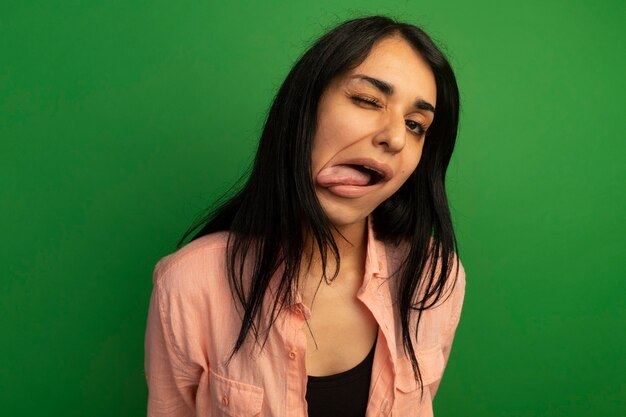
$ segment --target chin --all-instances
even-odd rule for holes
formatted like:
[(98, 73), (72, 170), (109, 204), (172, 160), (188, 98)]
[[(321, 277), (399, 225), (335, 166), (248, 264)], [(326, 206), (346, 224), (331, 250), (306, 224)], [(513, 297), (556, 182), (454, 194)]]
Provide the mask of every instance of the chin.
[(370, 213), (366, 212), (357, 212), (344, 207), (327, 207), (323, 203), (322, 206), (330, 223), (338, 229), (344, 229), (352, 227), (356, 227), (364, 225)]
[(332, 195), (326, 195), (318, 192), (318, 200), (330, 223), (339, 229), (355, 226), (363, 225), (375, 207), (370, 209), (369, 204), (358, 203), (354, 200), (346, 199), (338, 199)]
[(359, 226), (365, 224), (367, 216), (361, 217), (354, 217), (340, 216), (336, 217), (332, 216), (328, 216), (329, 221), (338, 229), (344, 229), (350, 227)]

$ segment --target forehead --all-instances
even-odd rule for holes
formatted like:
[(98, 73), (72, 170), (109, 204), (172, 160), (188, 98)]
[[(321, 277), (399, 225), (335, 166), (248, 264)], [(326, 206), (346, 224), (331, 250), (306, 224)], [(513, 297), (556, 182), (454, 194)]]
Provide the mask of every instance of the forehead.
[(340, 82), (352, 84), (365, 83), (360, 79), (353, 76), (361, 74), (380, 79), (392, 85), (399, 94), (424, 99), (435, 105), (436, 95), (436, 83), (433, 72), (425, 59), (404, 39), (398, 36), (385, 38), (375, 43), (370, 52), (362, 63), (349, 71), (341, 77)]

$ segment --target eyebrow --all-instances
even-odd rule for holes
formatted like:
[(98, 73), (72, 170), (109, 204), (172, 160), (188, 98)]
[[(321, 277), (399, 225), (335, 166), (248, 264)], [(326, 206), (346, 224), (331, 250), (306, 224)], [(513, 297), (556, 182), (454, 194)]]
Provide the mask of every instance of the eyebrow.
[[(394, 87), (389, 83), (382, 80), (365, 75), (358, 74), (350, 78), (355, 79), (366, 81), (372, 85), (384, 94), (388, 96), (393, 95), (394, 91)], [(413, 105), (417, 109), (429, 111), (433, 113), (435, 112), (435, 107), (428, 102), (422, 99), (417, 99)]]

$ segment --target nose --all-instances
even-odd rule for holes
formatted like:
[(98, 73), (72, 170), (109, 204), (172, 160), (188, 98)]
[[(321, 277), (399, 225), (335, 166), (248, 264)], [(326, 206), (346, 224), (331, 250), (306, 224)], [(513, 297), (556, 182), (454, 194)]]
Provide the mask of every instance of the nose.
[(382, 125), (380, 131), (374, 136), (373, 141), (375, 146), (383, 146), (387, 152), (395, 153), (399, 152), (404, 148), (406, 141), (406, 136), (407, 132), (404, 117), (403, 115), (387, 115), (386, 119), (381, 121)]

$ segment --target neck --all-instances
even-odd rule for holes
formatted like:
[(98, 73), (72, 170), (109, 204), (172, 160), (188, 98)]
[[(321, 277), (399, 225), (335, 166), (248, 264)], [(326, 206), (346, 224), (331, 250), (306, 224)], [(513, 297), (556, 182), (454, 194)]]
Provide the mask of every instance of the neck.
[[(337, 230), (333, 230), (333, 236), (339, 252), (340, 262), (340, 267), (336, 280), (339, 285), (342, 285), (342, 280), (351, 279), (362, 279), (365, 263), (367, 247), (367, 221), (363, 220), (362, 222), (344, 227), (337, 227)], [(311, 254), (310, 261), (304, 258), (303, 271), (303, 284), (307, 286), (314, 282), (316, 286), (323, 272), (320, 252), (313, 242), (309, 242), (307, 253)], [(336, 261), (329, 251), (326, 263), (326, 277), (330, 278), (334, 275), (336, 268)]]

